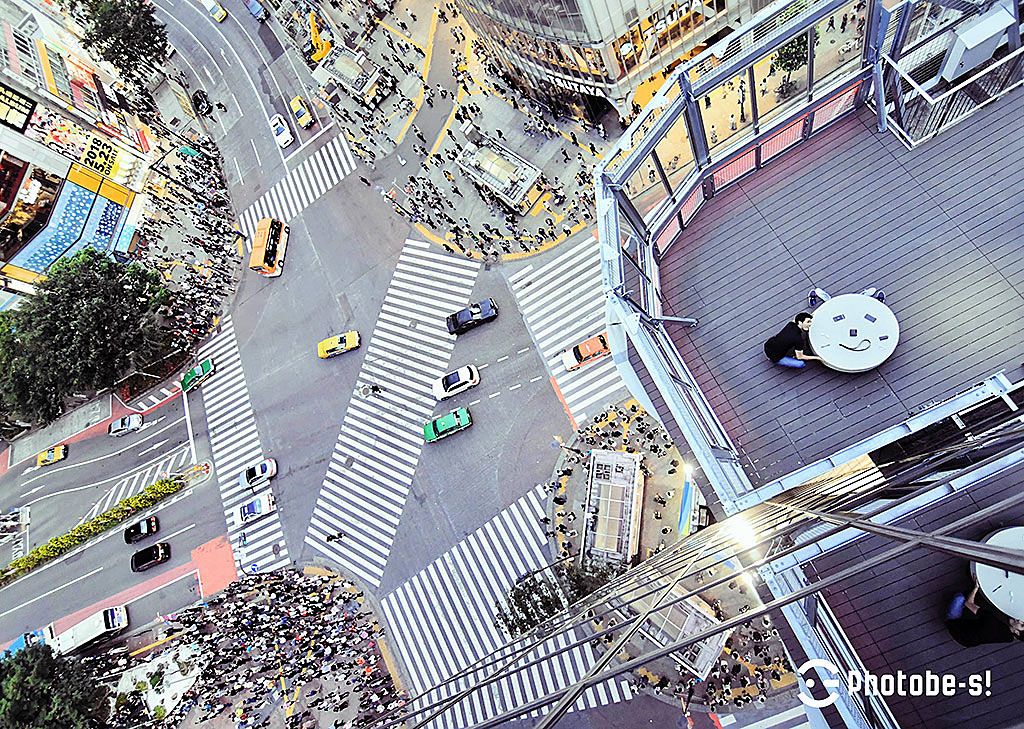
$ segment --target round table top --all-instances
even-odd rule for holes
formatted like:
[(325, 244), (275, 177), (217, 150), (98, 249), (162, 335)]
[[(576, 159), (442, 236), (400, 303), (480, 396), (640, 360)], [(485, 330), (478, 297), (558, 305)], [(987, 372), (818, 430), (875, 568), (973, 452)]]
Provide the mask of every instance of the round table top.
[[(979, 563), (973, 563), (974, 574), (986, 598), (999, 610), (1009, 617), (1024, 620), (1024, 575)], [(1018, 526), (1001, 529), (988, 536), (984, 541), (985, 544), (1024, 551), (1024, 527)]]
[(808, 336), (812, 348), (826, 366), (839, 371), (851, 373), (864, 372), (878, 367), (894, 352), (899, 339), (899, 323), (891, 309), (883, 303), (872, 297), (858, 293), (838, 295), (822, 303), (814, 312)]

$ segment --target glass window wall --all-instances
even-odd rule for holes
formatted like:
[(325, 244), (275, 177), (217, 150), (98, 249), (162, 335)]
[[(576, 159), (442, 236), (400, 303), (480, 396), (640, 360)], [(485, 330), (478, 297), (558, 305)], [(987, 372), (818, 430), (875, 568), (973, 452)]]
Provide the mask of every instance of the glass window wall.
[(746, 72), (744, 71), (716, 88), (699, 100), (699, 108), (703, 123), (709, 150), (713, 150), (724, 146), (734, 137), (753, 125), (753, 118)]
[(806, 61), (807, 53), (807, 33), (804, 31), (781, 45), (778, 49), (756, 62), (753, 67), (757, 98), (759, 128), (763, 128), (774, 119), (806, 100), (808, 70)]
[(813, 90), (815, 95), (827, 90), (831, 82), (856, 71), (860, 67), (867, 27), (867, 0), (854, 0), (817, 25), (816, 30), (817, 40), (814, 53)]
[(683, 179), (694, 169), (695, 164), (685, 121), (685, 116), (680, 115), (668, 133), (657, 145), (655, 151), (662, 164), (670, 183), (671, 188), (675, 190)]

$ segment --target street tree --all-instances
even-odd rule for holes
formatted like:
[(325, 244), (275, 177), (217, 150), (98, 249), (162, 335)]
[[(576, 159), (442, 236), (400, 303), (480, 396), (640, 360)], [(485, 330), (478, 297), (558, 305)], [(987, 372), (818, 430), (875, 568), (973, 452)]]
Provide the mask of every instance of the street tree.
[(537, 627), (566, 608), (588, 596), (625, 570), (625, 566), (592, 562), (588, 560), (579, 565), (572, 562), (557, 564), (547, 570), (528, 575), (519, 580), (509, 592), (504, 605), (498, 602), (494, 625), (512, 637), (518, 637)]
[(513, 638), (525, 634), (562, 610), (567, 604), (560, 587), (551, 576), (542, 572), (527, 575), (519, 580), (510, 590), (503, 607), (499, 600), (496, 605), (495, 625)]
[(149, 363), (166, 347), (167, 337), (158, 313), (171, 294), (162, 286), (159, 274), (136, 264), (122, 265), (100, 251), (88, 248), (54, 265), (33, 296), (28, 297), (14, 312), (0, 312), (0, 409), (22, 419), (47, 423), (60, 414), (67, 397), (73, 393), (111, 387), (129, 371)]
[(49, 646), (38, 644), (26, 647), (0, 662), (0, 726), (39, 729), (85, 729), (104, 725), (108, 714), (107, 689), (96, 682), (91, 673), (78, 661), (55, 654)]
[(154, 5), (146, 0), (73, 0), (86, 20), (83, 44), (87, 50), (97, 53), (99, 57), (113, 65), (125, 80), (137, 83), (146, 79), (154, 68), (161, 68), (166, 62), (168, 50), (166, 27), (155, 18)]

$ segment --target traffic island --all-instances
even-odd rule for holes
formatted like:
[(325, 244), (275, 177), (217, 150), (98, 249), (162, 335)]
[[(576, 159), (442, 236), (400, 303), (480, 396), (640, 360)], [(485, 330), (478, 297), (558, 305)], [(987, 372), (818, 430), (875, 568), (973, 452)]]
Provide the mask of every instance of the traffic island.
[[(561, 452), (547, 487), (552, 499), (544, 523), (557, 555), (557, 566), (543, 576), (531, 575), (513, 590), (500, 623), (511, 633), (524, 631), (585, 595), (573, 581), (574, 575), (602, 576), (589, 587), (589, 591), (706, 527), (713, 519), (699, 488), (705, 477), (688, 450), (673, 443), (666, 432), (634, 399), (608, 409), (580, 427), (569, 443), (557, 442)], [(782, 709), (794, 706), (797, 684), (773, 619), (764, 616), (731, 631), (723, 631), (633, 672), (631, 686), (687, 711), (735, 711), (747, 706)], [(732, 570), (731, 564), (700, 569), (699, 564), (683, 566), (690, 576), (678, 581), (669, 599), (698, 593), (658, 612), (660, 617), (623, 646), (616, 658), (623, 661), (711, 629), (728, 619), (760, 607), (757, 573), (751, 570), (726, 583), (711, 586), (720, 570)], [(594, 613), (589, 623), (594, 632), (593, 649), (599, 653), (612, 648), (617, 639), (616, 625), (644, 611), (656, 596), (642, 597), (646, 584), (605, 606), (603, 614)], [(666, 572), (666, 586), (678, 576)]]

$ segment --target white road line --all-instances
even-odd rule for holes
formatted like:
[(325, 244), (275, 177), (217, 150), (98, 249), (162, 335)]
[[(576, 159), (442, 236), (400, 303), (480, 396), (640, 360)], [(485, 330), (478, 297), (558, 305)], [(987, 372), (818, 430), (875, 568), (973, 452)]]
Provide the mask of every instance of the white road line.
[(521, 354), (531, 350), (530, 349), (529, 347), (525, 347), (516, 351), (517, 354)]
[(502, 393), (499, 391), (488, 395), (488, 399), (491, 399), (500, 395)]
[(65, 583), (46, 592), (38, 595), (14, 607), (0, 613), (0, 618), (25, 607), (37, 601), (45, 598), (80, 581), (87, 579), (92, 576), (105, 569), (101, 566), (91, 571)]
[(522, 387), (521, 383), (509, 387), (509, 391), (513, 391)]
[[(25, 481), (21, 486), (25, 486), (47, 476), (100, 461), (115, 456), (119, 455), (140, 445), (146, 441), (160, 434), (181, 422), (180, 418), (165, 426), (159, 430), (125, 447), (113, 452), (87, 460), (73, 463), (65, 466), (54, 468), (50, 468), (39, 475)], [(20, 498), (24, 498), (34, 492), (33, 491), (22, 494)]]
[(529, 382), (532, 383), (536, 382), (544, 378), (541, 376), (537, 376), (530, 379)]
[(182, 579), (196, 575), (199, 575), (198, 570), (193, 570), (183, 574), (140, 595), (129, 600), (126, 604), (130, 604), (144, 598), (169, 586)]
[(511, 357), (508, 355), (506, 355), (501, 357), (496, 360), (496, 364), (507, 360)]

